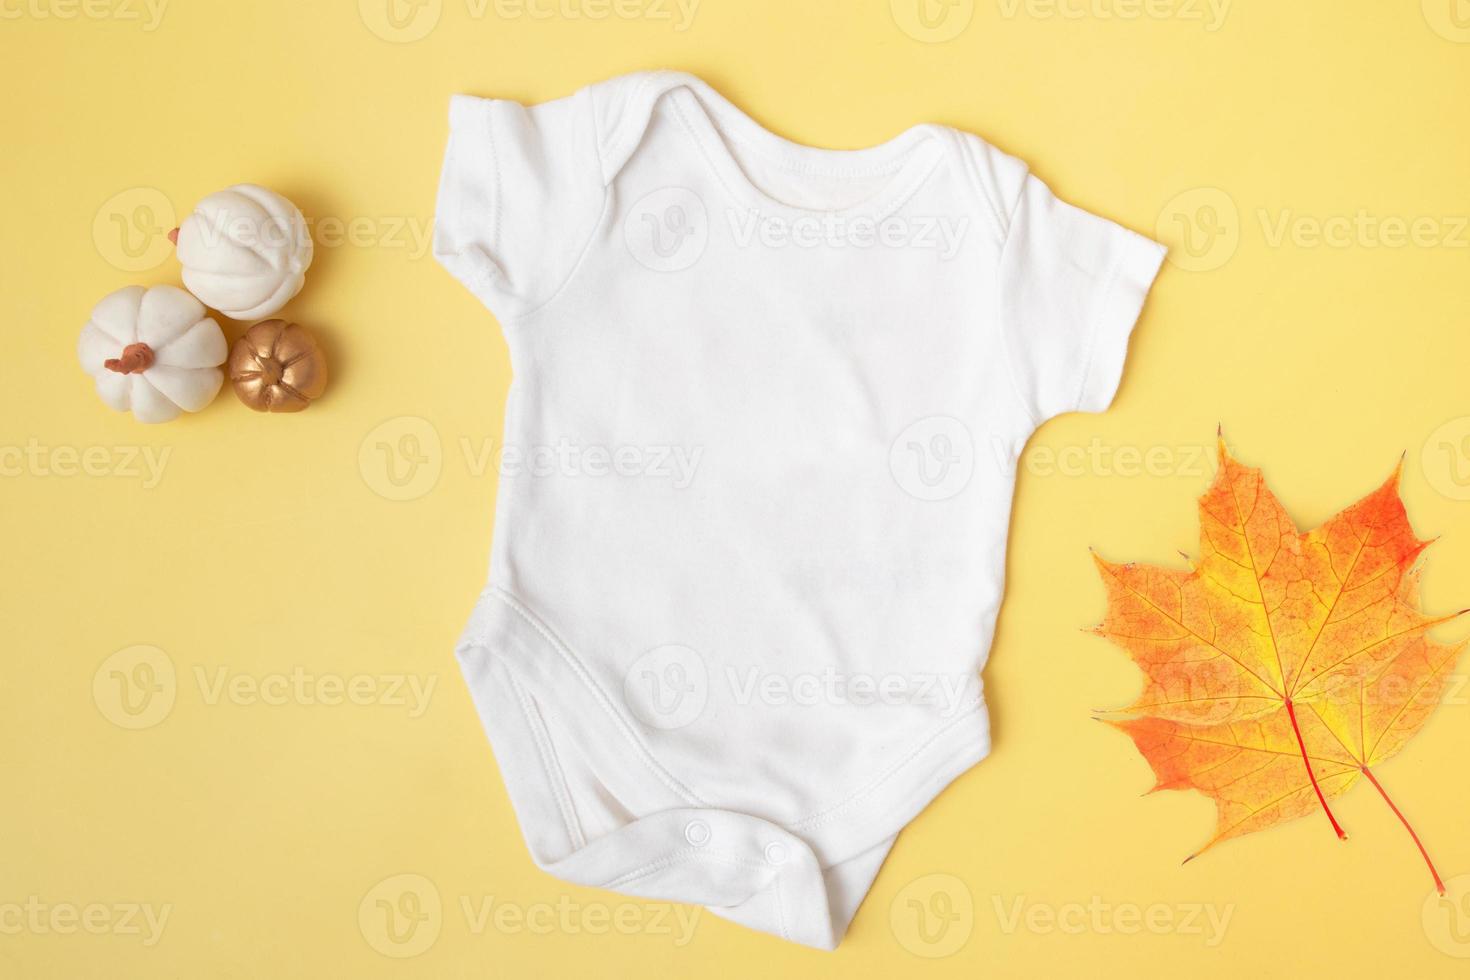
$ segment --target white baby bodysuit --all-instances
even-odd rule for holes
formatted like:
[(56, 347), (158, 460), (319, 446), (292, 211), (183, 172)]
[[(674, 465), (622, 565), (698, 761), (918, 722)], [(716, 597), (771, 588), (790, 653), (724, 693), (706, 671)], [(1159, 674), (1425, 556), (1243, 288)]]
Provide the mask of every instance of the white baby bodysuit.
[(1128, 337), (1164, 254), (1154, 242), (1059, 201), (1017, 161), (965, 132), (922, 124), (871, 150), (829, 151), (793, 144), (763, 129), (698, 79), (671, 71), (622, 76), (537, 107), (457, 95), (437, 206), (434, 254), (500, 319), (513, 361), (489, 577), (457, 652), (534, 860), (561, 879), (643, 897), (701, 904), (728, 919), (820, 949), (837, 945), (901, 828), (989, 749), (980, 677), (999, 604), (1016, 458), (1035, 426), (1060, 412), (1105, 410), (1120, 379)]

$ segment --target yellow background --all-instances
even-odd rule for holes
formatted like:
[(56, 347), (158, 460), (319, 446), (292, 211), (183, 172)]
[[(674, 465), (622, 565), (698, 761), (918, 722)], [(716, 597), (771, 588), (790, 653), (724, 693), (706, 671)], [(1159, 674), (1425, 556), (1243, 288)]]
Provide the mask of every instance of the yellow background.
[[(1375, 486), (1406, 452), (1403, 492), (1420, 535), (1435, 537), (1424, 585), (1431, 610), (1470, 606), (1470, 406), (1463, 375), (1470, 359), (1469, 10), (1463, 1), (1237, 0), (1221, 22), (1197, 0), (934, 3), (940, 26), (924, 29), (907, 1), (703, 0), (683, 30), (675, 7), (634, 0), (612, 17), (567, 0), (550, 16), (463, 0), (402, 7), (396, 28), (379, 0), (319, 2), (171, 0), (155, 24), (140, 0), (4, 0), (0, 21), (0, 217), (0, 464), (4, 672), (0, 687), (0, 974), (8, 977), (317, 976), (389, 977), (738, 976), (1463, 976), (1467, 965), (1411, 842), (1367, 786), (1336, 806), (1353, 839), (1340, 845), (1318, 816), (1229, 844), (1181, 868), (1214, 821), (1210, 803), (1190, 794), (1143, 796), (1151, 777), (1127, 740), (1090, 720), (1091, 709), (1129, 700), (1139, 680), (1122, 655), (1083, 631), (1103, 610), (1088, 552), (1163, 563), (1192, 548), (1215, 428), (1266, 474), (1300, 524), (1313, 525)], [(1006, 602), (988, 673), (997, 749), (904, 831), (839, 952), (810, 952), (703, 915), (685, 938), (666, 909), (560, 883), (532, 866), (450, 651), (485, 572), (496, 479), (476, 454), (498, 441), (509, 366), (494, 321), (426, 253), (450, 92), (542, 101), (615, 74), (662, 65), (696, 71), (778, 134), (825, 147), (870, 145), (924, 119), (970, 129), (1024, 159), (1064, 197), (1177, 246), (1148, 304), (1112, 411), (1055, 420), (1034, 438), (1015, 507)], [(306, 287), (285, 312), (323, 335), (335, 374), (326, 398), (302, 416), (255, 416), (227, 391), (203, 413), (149, 428), (103, 407), (75, 360), (75, 338), (95, 300), (124, 284), (178, 282), (178, 267), (159, 237), (204, 194), (243, 180), (272, 186), (300, 204), (319, 236)], [(1470, 874), (1470, 694), (1459, 677), (1449, 704), (1382, 774), (1449, 878)], [(245, 685), (299, 670), (317, 679), (410, 678), (436, 686), (418, 717), (405, 704), (332, 704), (291, 692), (278, 705), (211, 687), (221, 676)], [(113, 682), (142, 656), (158, 667), (154, 723), (132, 731)], [(398, 947), (375, 923), (406, 885), (421, 900), (422, 930)], [(384, 467), (419, 435), (420, 483), (395, 487)], [(157, 942), (128, 929), (128, 903), (170, 910)], [(918, 936), (910, 902), (955, 915), (944, 935)], [(1418, 241), (1394, 246), (1372, 223), (1418, 220)], [(515, 925), (559, 903), (572, 927)], [(1314, 221), (1351, 221), (1332, 245), (1312, 240)], [(99, 934), (58, 931), (69, 910), (92, 916)], [(1222, 937), (1188, 911), (1196, 904), (1230, 918)], [(131, 453), (169, 454), (156, 482)], [(1128, 933), (1131, 908), (1172, 924)], [(2, 911), (40, 904), (42, 929)], [(488, 897), (510, 918), (477, 918)], [(93, 474), (69, 473), (93, 446)], [(1470, 940), (1470, 901), (1456, 924)], [(1149, 474), (1130, 455), (1154, 451)]]

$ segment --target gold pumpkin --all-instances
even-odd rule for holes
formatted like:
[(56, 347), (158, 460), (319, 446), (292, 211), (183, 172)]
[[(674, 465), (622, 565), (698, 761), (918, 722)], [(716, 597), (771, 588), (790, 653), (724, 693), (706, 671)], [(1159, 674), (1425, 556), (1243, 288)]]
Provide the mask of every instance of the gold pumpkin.
[(327, 381), (327, 370), (325, 358), (313, 335), (303, 326), (280, 319), (271, 319), (253, 325), (232, 347), (228, 363), (229, 375), (236, 395), (248, 408), (264, 412), (297, 412), (303, 410), (324, 391)]

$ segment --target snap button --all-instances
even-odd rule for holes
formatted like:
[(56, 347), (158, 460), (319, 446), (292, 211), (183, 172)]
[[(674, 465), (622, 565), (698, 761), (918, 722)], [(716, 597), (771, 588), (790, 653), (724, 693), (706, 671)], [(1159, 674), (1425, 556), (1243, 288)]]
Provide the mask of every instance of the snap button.
[(777, 841), (773, 841), (767, 845), (764, 852), (766, 860), (773, 865), (778, 865), (782, 864), (787, 860), (788, 854), (787, 848), (784, 843)]
[(685, 836), (687, 841), (696, 847), (705, 845), (712, 837), (710, 827), (706, 823), (700, 820), (695, 820), (688, 823), (685, 828)]

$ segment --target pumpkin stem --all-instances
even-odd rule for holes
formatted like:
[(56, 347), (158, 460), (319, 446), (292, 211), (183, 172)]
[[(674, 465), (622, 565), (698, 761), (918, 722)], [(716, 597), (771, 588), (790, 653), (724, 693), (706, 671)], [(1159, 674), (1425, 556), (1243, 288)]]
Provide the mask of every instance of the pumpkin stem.
[(267, 386), (272, 386), (280, 383), (284, 374), (284, 367), (279, 361), (272, 357), (257, 358), (261, 373), (262, 383)]
[(155, 357), (154, 352), (147, 344), (139, 342), (127, 345), (124, 349), (121, 357), (104, 360), (104, 368), (123, 374), (139, 373), (148, 369), (154, 363)]

